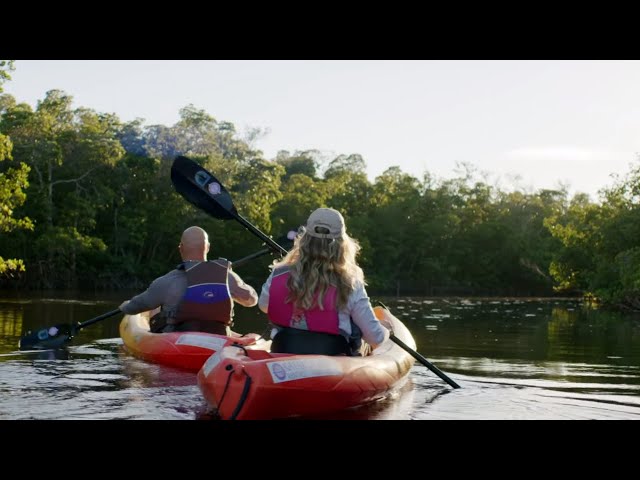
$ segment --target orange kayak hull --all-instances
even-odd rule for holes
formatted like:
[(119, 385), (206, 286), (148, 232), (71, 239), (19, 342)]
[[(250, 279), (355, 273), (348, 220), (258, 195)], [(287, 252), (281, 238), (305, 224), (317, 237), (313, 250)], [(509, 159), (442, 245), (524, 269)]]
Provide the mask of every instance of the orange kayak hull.
[(238, 344), (250, 349), (269, 349), (271, 342), (259, 338), (258, 334), (248, 334), (242, 337), (231, 337), (201, 332), (187, 332), (153, 333), (149, 332), (149, 311), (135, 315), (125, 315), (120, 324), (119, 330), (126, 351), (136, 357), (149, 362), (196, 372), (200, 369), (209, 357), (226, 346)]
[[(215, 408), (222, 419), (271, 419), (301, 416), (311, 417), (362, 405), (384, 397), (405, 383), (415, 359), (404, 350), (389, 340), (376, 348), (376, 354), (365, 357), (275, 354), (230, 346), (222, 349), (208, 359), (198, 373), (198, 385), (208, 403)], [(376, 306), (375, 311), (378, 318), (385, 318), (393, 324), (395, 335), (415, 350), (415, 341), (406, 327), (387, 310)]]

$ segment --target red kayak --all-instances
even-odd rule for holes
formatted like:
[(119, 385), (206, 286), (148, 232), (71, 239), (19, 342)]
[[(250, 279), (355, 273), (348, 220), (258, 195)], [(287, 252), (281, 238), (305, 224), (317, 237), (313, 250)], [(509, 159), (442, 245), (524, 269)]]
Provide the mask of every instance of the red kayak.
[[(198, 385), (208, 403), (215, 408), (222, 419), (272, 419), (299, 416), (313, 416), (358, 406), (382, 398), (405, 383), (414, 360), (406, 351), (388, 339), (375, 350), (375, 354), (363, 357), (279, 354), (239, 347), (227, 346), (209, 358), (198, 373)], [(411, 348), (415, 350), (415, 342), (405, 325), (387, 310), (376, 306), (374, 310), (378, 319), (385, 319), (392, 323), (395, 335)]]
[(149, 311), (135, 315), (125, 315), (120, 324), (120, 335), (123, 340), (125, 349), (134, 356), (150, 362), (197, 372), (209, 357), (226, 346), (237, 344), (247, 349), (269, 349), (271, 342), (260, 338), (258, 334), (251, 333), (243, 336), (228, 336), (199, 332), (150, 333), (149, 328)]

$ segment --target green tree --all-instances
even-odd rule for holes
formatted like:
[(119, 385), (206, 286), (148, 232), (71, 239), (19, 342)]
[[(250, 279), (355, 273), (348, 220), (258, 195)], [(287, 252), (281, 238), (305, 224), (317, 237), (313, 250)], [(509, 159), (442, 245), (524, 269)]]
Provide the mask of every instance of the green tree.
[(274, 206), (272, 212), (273, 223), (282, 231), (303, 225), (311, 212), (317, 208), (326, 205), (326, 199), (327, 195), (325, 182), (319, 181), (315, 181), (310, 177), (301, 173), (297, 173), (290, 176), (287, 181), (283, 181), (281, 189), (281, 198)]
[(283, 180), (284, 181), (288, 180), (292, 175), (302, 174), (312, 179), (316, 179), (319, 166), (319, 162), (317, 159), (320, 153), (314, 150), (302, 151), (296, 151), (293, 155), (289, 155), (288, 151), (280, 150), (275, 158), (275, 162), (281, 164), (285, 169), (285, 174)]
[(422, 186), (418, 179), (402, 172), (399, 167), (391, 167), (376, 178), (371, 190), (370, 205), (361, 205), (362, 210), (356, 218), (356, 224), (367, 233), (360, 234), (359, 241), (362, 246), (361, 263), (367, 274), (368, 281), (372, 288), (393, 291), (401, 290), (410, 285), (418, 285), (418, 273), (415, 269), (422, 254), (421, 243), (415, 234), (415, 216), (420, 203)]
[[(28, 177), (29, 169), (27, 165), (21, 162), (14, 166), (9, 165), (12, 158), (12, 141), (8, 135), (4, 135), (0, 127), (0, 162), (4, 162), (0, 170), (0, 233), (7, 234), (17, 229), (33, 230), (33, 225), (29, 217), (15, 218), (14, 210), (24, 204), (26, 197), (24, 190), (29, 186)], [(0, 276), (19, 271), (25, 271), (25, 265), (22, 259), (10, 258), (6, 259), (0, 255)], [(13, 61), (0, 60), (0, 94), (3, 90), (1, 85), (6, 81), (11, 79), (10, 73), (14, 68)], [(12, 96), (2, 95), (0, 99), (0, 115), (3, 115), (6, 110), (16, 103)]]
[(124, 151), (116, 135), (122, 125), (114, 115), (98, 114), (92, 110), (81, 108), (72, 110), (72, 98), (59, 90), (52, 90), (39, 102), (35, 112), (26, 104), (13, 105), (4, 112), (0, 126), (11, 134), (14, 146), (13, 153), (14, 158), (27, 164), (30, 168), (29, 202), (25, 203), (24, 210), (37, 223), (36, 238), (22, 240), (30, 243), (28, 248), (30, 260), (37, 268), (34, 276), (43, 287), (72, 286), (68, 280), (78, 281), (77, 272), (90, 276), (93, 269), (100, 270), (100, 262), (94, 258), (89, 260), (92, 254), (106, 250), (103, 240), (95, 235), (97, 211), (106, 207), (111, 192), (105, 180), (111, 168)]

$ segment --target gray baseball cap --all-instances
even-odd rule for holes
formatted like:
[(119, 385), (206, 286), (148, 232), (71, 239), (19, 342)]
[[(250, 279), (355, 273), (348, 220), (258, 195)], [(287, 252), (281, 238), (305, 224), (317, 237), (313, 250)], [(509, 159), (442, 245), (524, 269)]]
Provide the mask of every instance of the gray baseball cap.
[[(320, 238), (330, 238), (332, 239), (339, 238), (346, 232), (344, 218), (337, 210), (330, 208), (318, 208), (308, 218), (306, 225), (306, 233), (313, 237)], [(329, 233), (321, 233), (316, 230), (317, 227), (323, 227), (329, 230)]]

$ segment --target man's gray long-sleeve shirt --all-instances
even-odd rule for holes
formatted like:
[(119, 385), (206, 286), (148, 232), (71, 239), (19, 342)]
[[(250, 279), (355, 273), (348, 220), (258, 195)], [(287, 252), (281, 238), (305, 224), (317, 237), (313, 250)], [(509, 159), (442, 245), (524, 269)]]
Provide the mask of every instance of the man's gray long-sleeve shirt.
[[(127, 314), (135, 314), (154, 309), (161, 306), (164, 315), (169, 319), (168, 323), (172, 323), (170, 319), (174, 318), (178, 306), (187, 288), (187, 277), (185, 271), (181, 269), (175, 269), (156, 279), (152, 282), (146, 291), (134, 297), (120, 309)], [(242, 280), (235, 272), (228, 270), (228, 283), (231, 296), (234, 301), (244, 306), (249, 307), (256, 305), (258, 298), (256, 291)], [(188, 267), (199, 262), (188, 261), (184, 263)]]

